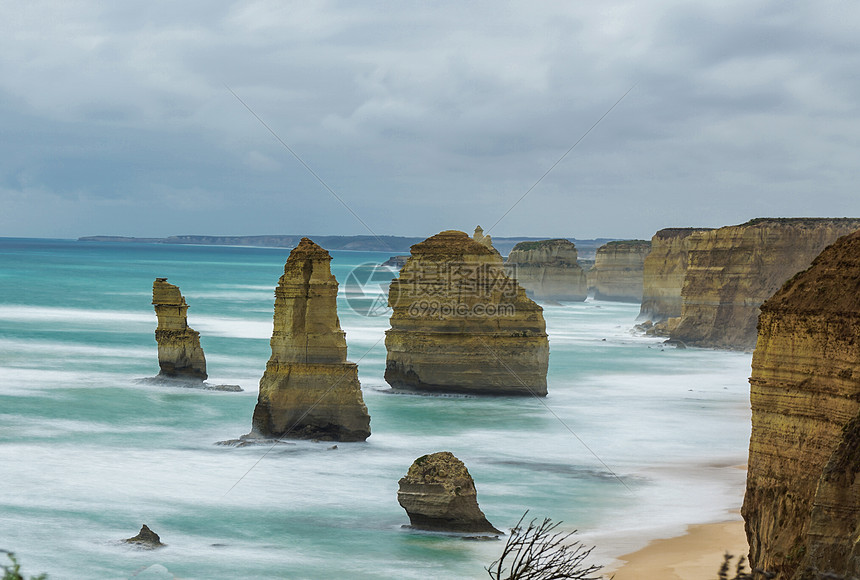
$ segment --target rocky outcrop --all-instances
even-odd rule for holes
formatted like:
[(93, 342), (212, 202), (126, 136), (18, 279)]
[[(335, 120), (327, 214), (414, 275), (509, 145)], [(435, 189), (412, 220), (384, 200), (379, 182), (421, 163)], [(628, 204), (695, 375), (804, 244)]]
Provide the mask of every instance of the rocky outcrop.
[(492, 526), (478, 506), (475, 484), (465, 465), (450, 452), (438, 452), (417, 458), (410, 467), (406, 476), (399, 480), (398, 501), (408, 514), (412, 527), (425, 530), (467, 533), (489, 533), (500, 534), (501, 532)]
[(610, 242), (598, 248), (595, 259), (595, 264), (588, 272), (588, 286), (595, 299), (602, 300), (625, 302), (641, 302), (643, 293), (643, 269), (644, 261), (650, 250), (651, 242), (642, 240), (624, 240)]
[(123, 540), (126, 543), (134, 544), (142, 548), (151, 549), (159, 548), (165, 546), (160, 540), (160, 537), (145, 524), (143, 524), (138, 534), (134, 537)]
[(361, 392), (356, 365), (346, 360), (347, 350), (345, 335), (339, 324), (336, 302), (338, 284), (330, 269), (331, 255), (306, 237), (290, 253), (275, 293), (274, 327), (271, 343), (272, 353), (261, 381), (258, 401), (254, 411), (252, 436), (347, 441), (362, 441), (370, 435), (369, 417)]
[(389, 293), (389, 305), (393, 310), (390, 329), (386, 332), (387, 359), (384, 379), (394, 388), (435, 392), (451, 392), (505, 395), (545, 395), (549, 348), (542, 308), (526, 296), (524, 289), (506, 275), (501, 257), (491, 249), (473, 240), (465, 232), (448, 230), (411, 247), (411, 255), (398, 278), (392, 281)]
[(809, 269), (795, 276), (761, 306), (757, 344), (752, 360), (751, 393), (752, 420), (747, 487), (742, 511), (751, 548), (750, 559), (752, 566), (776, 572), (778, 580), (815, 578), (814, 571), (860, 576), (860, 456), (860, 232), (845, 236), (822, 252)]
[(804, 270), (823, 249), (839, 237), (860, 229), (860, 219), (835, 219), (801, 218), (781, 219), (761, 218), (742, 224), (691, 234), (688, 243), (688, 266), (682, 293), (682, 317), (670, 337), (694, 346), (734, 349), (752, 349), (755, 345), (759, 306), (797, 272)]
[(205, 356), (199, 342), (199, 333), (187, 326), (187, 305), (177, 286), (168, 283), (166, 278), (157, 278), (153, 285), (153, 303), (158, 323), (155, 335), (158, 346), (158, 358), (160, 369), (158, 377), (165, 378), (204, 381), (207, 377)]
[(653, 324), (664, 323), (673, 318), (681, 317), (682, 303), (681, 294), (687, 269), (689, 241), (692, 234), (711, 230), (704, 228), (666, 228), (657, 232), (651, 239), (651, 249), (643, 263), (643, 293), (639, 319), (652, 321)]
[(530, 297), (539, 300), (581, 301), (586, 299), (588, 291), (586, 275), (577, 262), (577, 252), (575, 244), (565, 239), (553, 239), (531, 242), (521, 242), (514, 247), (506, 261), (506, 272), (522, 286)]

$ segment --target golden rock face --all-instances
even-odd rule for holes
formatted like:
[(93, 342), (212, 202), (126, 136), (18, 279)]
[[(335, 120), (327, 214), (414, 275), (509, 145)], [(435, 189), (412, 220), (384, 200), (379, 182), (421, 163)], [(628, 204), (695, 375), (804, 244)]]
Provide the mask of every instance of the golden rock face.
[(658, 231), (652, 238), (650, 251), (643, 262), (643, 292), (639, 318), (643, 320), (650, 320), (655, 323), (665, 322), (672, 318), (680, 317), (682, 309), (682, 301), (681, 294), (687, 270), (689, 242), (693, 233), (710, 231), (704, 228), (669, 228)]
[(475, 241), (462, 231), (443, 231), (412, 247), (410, 256), (397, 279), (393, 280), (389, 292), (389, 304), (393, 309), (390, 328), (386, 333), (387, 358), (385, 380), (394, 388), (442, 392), (545, 396), (549, 346), (541, 307), (526, 296), (524, 289), (506, 275), (501, 257), (493, 250)]
[(760, 305), (795, 274), (805, 269), (824, 248), (839, 237), (860, 229), (860, 220), (856, 219), (758, 219), (744, 224), (695, 233), (689, 239), (687, 271), (681, 295), (683, 303), (680, 322), (670, 337), (695, 346), (734, 349), (752, 349), (756, 343), (756, 327)]
[(521, 242), (513, 248), (506, 261), (506, 272), (526, 289), (528, 295), (538, 300), (582, 301), (586, 299), (588, 291), (586, 274), (578, 264), (576, 246), (566, 238), (533, 242)]
[(336, 302), (338, 284), (330, 269), (331, 255), (306, 237), (290, 254), (275, 292), (274, 327), (271, 341), (272, 353), (261, 381), (258, 401), (253, 414), (253, 434), (264, 436), (345, 441), (362, 441), (370, 435), (369, 416), (361, 392), (356, 365), (347, 361), (345, 334), (340, 328)]
[(187, 326), (187, 304), (178, 287), (168, 283), (166, 278), (157, 278), (153, 285), (153, 305), (157, 316), (158, 324), (155, 335), (158, 346), (158, 357), (160, 369), (159, 377), (176, 378), (204, 381), (207, 377), (205, 356), (199, 342), (199, 333)]
[(413, 527), (427, 530), (469, 533), (501, 533), (492, 526), (478, 506), (476, 486), (465, 465), (450, 452), (439, 452), (420, 457), (411, 465), (406, 476), (399, 481), (398, 502), (406, 511)]
[(608, 243), (597, 249), (594, 267), (588, 271), (588, 286), (592, 290), (595, 299), (625, 302), (640, 302), (643, 294), (643, 276), (644, 262), (651, 249), (651, 242), (642, 240), (627, 240)]
[(752, 429), (746, 494), (742, 511), (751, 548), (750, 556), (752, 567), (777, 572), (780, 579), (800, 579), (812, 569), (851, 576), (860, 574), (860, 481), (856, 476), (860, 470), (860, 232), (845, 236), (822, 252), (809, 269), (795, 276), (761, 306), (757, 344), (753, 357), (751, 383)]

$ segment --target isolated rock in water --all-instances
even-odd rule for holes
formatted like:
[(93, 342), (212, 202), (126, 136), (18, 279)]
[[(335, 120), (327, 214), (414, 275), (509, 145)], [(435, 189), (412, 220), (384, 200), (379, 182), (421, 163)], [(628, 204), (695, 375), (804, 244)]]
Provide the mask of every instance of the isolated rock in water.
[(303, 239), (290, 253), (283, 274), (275, 291), (274, 328), (271, 340), (272, 354), (260, 383), (259, 397), (253, 416), (252, 436), (349, 441), (363, 441), (370, 435), (370, 418), (363, 400), (356, 365), (346, 360), (347, 350), (345, 335), (339, 324), (336, 301), (338, 284), (330, 269), (331, 255), (308, 238)]
[(711, 228), (667, 228), (659, 231), (652, 237), (650, 251), (643, 261), (643, 293), (639, 316), (639, 320), (650, 320), (654, 324), (664, 323), (673, 318), (680, 318), (682, 309), (681, 294), (687, 270), (689, 245), (692, 235), (699, 232), (708, 232)]
[(506, 272), (526, 289), (528, 295), (537, 300), (554, 301), (585, 301), (588, 291), (586, 274), (578, 264), (575, 244), (565, 239), (552, 239), (550, 240), (520, 242), (513, 248), (506, 261)]
[(124, 542), (139, 545), (139, 546), (151, 549), (162, 547), (165, 545), (161, 543), (159, 536), (144, 524), (141, 528), (137, 536), (124, 540)]
[(440, 392), (545, 396), (549, 349), (542, 308), (526, 296), (524, 289), (506, 275), (501, 257), (496, 252), (472, 239), (465, 232), (448, 230), (411, 247), (411, 255), (399, 276), (390, 284), (389, 303), (393, 310), (385, 341), (387, 352), (385, 379), (393, 388)]
[(168, 283), (166, 278), (157, 278), (153, 285), (153, 304), (157, 316), (158, 324), (155, 335), (158, 346), (158, 357), (160, 369), (159, 378), (177, 378), (204, 381), (207, 377), (205, 356), (199, 342), (199, 333), (187, 326), (187, 305), (177, 286)]
[(651, 249), (651, 241), (637, 240), (624, 240), (610, 242), (598, 248), (595, 258), (595, 264), (588, 272), (588, 286), (595, 299), (612, 301), (641, 303), (643, 292), (643, 279), (644, 261)]
[(747, 487), (742, 511), (746, 524), (752, 567), (776, 572), (779, 579), (806, 579), (811, 569), (852, 577), (860, 576), (860, 449), (860, 232), (840, 238), (817, 257), (810, 268), (795, 276), (761, 306), (757, 345), (752, 360), (751, 393), (752, 420)]
[(502, 533), (492, 526), (478, 506), (476, 489), (472, 478), (465, 465), (450, 452), (439, 452), (417, 458), (409, 469), (407, 475), (399, 481), (398, 501), (408, 514), (412, 526), (423, 530), (469, 533)]
[(682, 311), (679, 323), (670, 334), (671, 338), (682, 340), (690, 346), (736, 349), (753, 349), (756, 343), (759, 306), (793, 276), (806, 268), (823, 249), (840, 237), (860, 229), (860, 219), (838, 218), (759, 218), (744, 224), (695, 233), (689, 239), (688, 264), (682, 295)]

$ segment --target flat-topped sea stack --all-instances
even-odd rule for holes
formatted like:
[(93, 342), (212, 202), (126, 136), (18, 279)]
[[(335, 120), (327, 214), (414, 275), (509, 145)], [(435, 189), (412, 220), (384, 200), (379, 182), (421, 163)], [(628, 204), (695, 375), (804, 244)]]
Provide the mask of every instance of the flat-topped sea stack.
[(303, 239), (290, 253), (275, 293), (274, 328), (271, 340), (272, 354), (260, 383), (260, 392), (253, 416), (252, 436), (345, 441), (363, 441), (370, 435), (369, 416), (361, 393), (356, 364), (346, 361), (347, 351), (345, 335), (339, 324), (336, 302), (338, 284), (330, 269), (331, 255), (308, 238)]
[(643, 293), (639, 319), (666, 326), (670, 319), (675, 319), (675, 323), (680, 321), (682, 306), (681, 294), (687, 270), (689, 241), (692, 234), (711, 230), (708, 228), (666, 228), (657, 232), (651, 239), (651, 249), (643, 263)]
[(795, 276), (761, 306), (757, 345), (753, 354), (751, 384), (752, 428), (746, 493), (742, 511), (746, 524), (752, 567), (775, 572), (778, 580), (832, 577), (816, 573), (835, 573), (840, 578), (860, 577), (860, 406), (860, 232), (843, 237), (823, 251), (809, 269)]
[(545, 396), (549, 348), (542, 308), (526, 296), (524, 289), (505, 274), (503, 261), (497, 252), (475, 241), (463, 232), (449, 229), (412, 246), (410, 256), (397, 279), (392, 281), (389, 292), (389, 305), (393, 310), (385, 341), (387, 352), (385, 379), (393, 388), (431, 392)]
[(595, 258), (595, 264), (588, 272), (588, 286), (595, 299), (602, 300), (624, 302), (641, 302), (643, 293), (643, 275), (644, 261), (651, 249), (651, 242), (643, 240), (623, 240), (610, 242), (598, 248)]
[(587, 276), (578, 263), (575, 244), (565, 239), (551, 239), (539, 241), (519, 242), (511, 251), (506, 261), (506, 270), (508, 275), (516, 279), (519, 284), (525, 288), (528, 295), (537, 300), (572, 301), (584, 301), (588, 295)]
[(189, 381), (205, 381), (207, 376), (205, 355), (200, 345), (199, 333), (187, 325), (187, 312), (188, 306), (178, 287), (167, 282), (167, 278), (157, 278), (153, 284), (153, 304), (157, 318), (157, 326), (155, 336), (158, 346), (159, 378), (178, 379)]
[(795, 274), (807, 268), (820, 252), (839, 237), (860, 229), (860, 219), (796, 218), (759, 218), (744, 224), (691, 234), (688, 240), (688, 265), (682, 293), (681, 320), (669, 336), (692, 346), (747, 350), (755, 347), (759, 306)]
[(417, 458), (410, 467), (406, 476), (399, 480), (398, 501), (408, 514), (412, 527), (432, 531), (468, 533), (485, 533), (500, 534), (501, 532), (492, 526), (478, 506), (476, 489), (474, 481), (465, 465), (450, 452), (439, 452)]

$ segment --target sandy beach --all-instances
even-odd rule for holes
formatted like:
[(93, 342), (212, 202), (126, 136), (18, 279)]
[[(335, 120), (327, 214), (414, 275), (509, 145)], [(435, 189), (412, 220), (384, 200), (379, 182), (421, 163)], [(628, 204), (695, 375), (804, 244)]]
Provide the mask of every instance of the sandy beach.
[(655, 540), (642, 549), (620, 557), (621, 565), (614, 570), (608, 570), (607, 578), (613, 574), (616, 580), (712, 580), (716, 577), (726, 551), (734, 556), (733, 565), (737, 562), (737, 556), (746, 556), (748, 551), (743, 522), (738, 514), (738, 519), (724, 522), (689, 526), (685, 534), (674, 538)]

